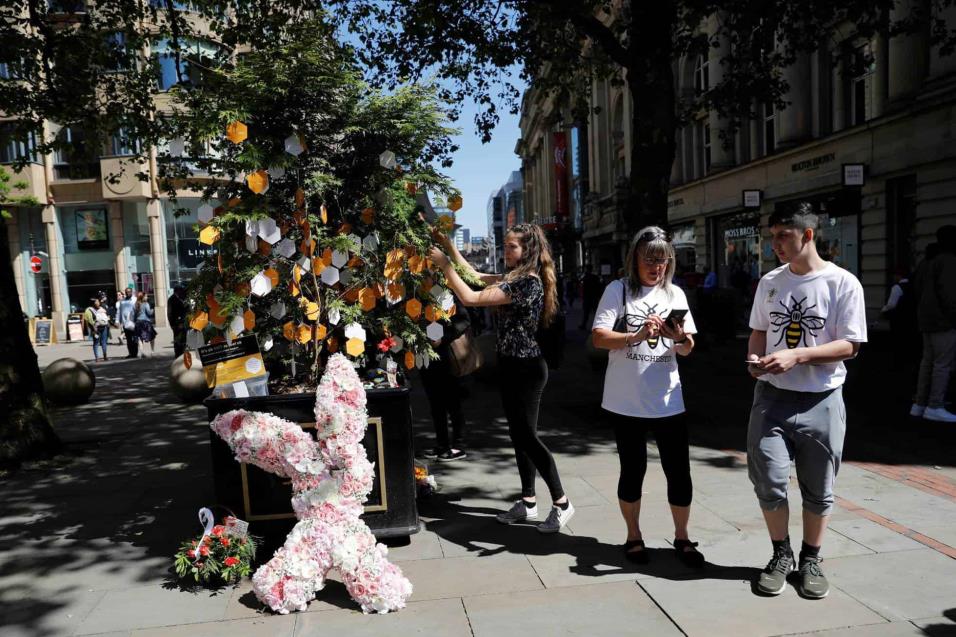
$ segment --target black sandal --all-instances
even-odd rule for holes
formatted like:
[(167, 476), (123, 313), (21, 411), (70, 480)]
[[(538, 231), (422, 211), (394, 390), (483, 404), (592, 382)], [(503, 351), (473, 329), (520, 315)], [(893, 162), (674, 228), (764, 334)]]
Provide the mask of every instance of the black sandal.
[(679, 560), (686, 565), (693, 568), (700, 568), (704, 566), (705, 562), (705, 557), (695, 548), (700, 544), (697, 542), (692, 542), (688, 540), (680, 539), (674, 539), (673, 546), (677, 554)]
[[(649, 563), (649, 555), (645, 547), (643, 540), (632, 540), (624, 542), (623, 548), (626, 560), (636, 564), (645, 565)], [(629, 550), (636, 547), (640, 547), (642, 549), (638, 551)]]

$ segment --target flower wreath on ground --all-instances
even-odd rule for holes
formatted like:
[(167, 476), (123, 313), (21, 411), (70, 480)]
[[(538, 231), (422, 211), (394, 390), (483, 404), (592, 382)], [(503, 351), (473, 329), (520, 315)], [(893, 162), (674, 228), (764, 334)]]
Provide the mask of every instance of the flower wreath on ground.
[(373, 483), (373, 468), (362, 445), (367, 423), (365, 390), (351, 363), (340, 353), (330, 358), (317, 392), (315, 409), (317, 442), (297, 424), (268, 414), (238, 410), (220, 415), (210, 424), (214, 431), (230, 445), (238, 461), (253, 464), (269, 472), (291, 479), (293, 492), (292, 505), (299, 520), (276, 555), (253, 575), (254, 591), (259, 600), (279, 614), (304, 609), (324, 585), (327, 572), (337, 568), (352, 599), (359, 603), (363, 611), (383, 613), (402, 608), (412, 591), (412, 585), (402, 574), (399, 568), (387, 560), (387, 547), (378, 543), (360, 516)]
[(174, 558), (174, 570), (180, 578), (192, 577), (197, 583), (209, 584), (218, 580), (222, 583), (229, 584), (249, 575), (256, 550), (256, 539), (246, 533), (247, 525), (233, 516), (227, 516), (224, 520), (224, 524), (213, 525), (213, 515), (209, 509), (204, 508), (200, 510), (200, 521), (205, 527), (202, 536), (185, 541), (181, 545)]

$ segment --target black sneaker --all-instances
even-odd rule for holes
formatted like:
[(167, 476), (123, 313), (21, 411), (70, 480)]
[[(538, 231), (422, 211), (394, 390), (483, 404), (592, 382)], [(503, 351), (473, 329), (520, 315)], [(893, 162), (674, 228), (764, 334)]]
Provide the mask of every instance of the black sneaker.
[(468, 456), (463, 450), (453, 449), (443, 451), (437, 457), (438, 462), (450, 462), (466, 458)]
[(759, 577), (756, 587), (759, 592), (766, 595), (778, 595), (783, 592), (786, 587), (788, 575), (794, 570), (795, 559), (792, 550), (788, 545), (776, 550), (773, 556)]
[(429, 459), (437, 459), (442, 454), (446, 452), (446, 449), (437, 447), (427, 450), (422, 453), (422, 457)]
[(822, 559), (818, 557), (806, 558), (801, 560), (799, 565), (800, 585), (799, 592), (805, 597), (812, 599), (821, 599), (826, 597), (829, 591), (829, 587), (828, 582), (820, 567)]

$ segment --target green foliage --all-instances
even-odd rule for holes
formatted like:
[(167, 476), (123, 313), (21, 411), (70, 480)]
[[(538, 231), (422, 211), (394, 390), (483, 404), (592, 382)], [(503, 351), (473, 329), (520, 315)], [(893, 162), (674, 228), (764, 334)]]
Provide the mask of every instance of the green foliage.
[[(173, 567), (178, 577), (185, 579), (191, 578), (194, 582), (203, 584), (232, 583), (251, 575), (252, 565), (255, 558), (257, 539), (251, 536), (241, 538), (229, 537), (223, 533), (223, 527), (217, 525), (212, 535), (202, 538), (201, 536), (182, 542), (173, 560)], [(197, 548), (201, 554), (196, 555)]]

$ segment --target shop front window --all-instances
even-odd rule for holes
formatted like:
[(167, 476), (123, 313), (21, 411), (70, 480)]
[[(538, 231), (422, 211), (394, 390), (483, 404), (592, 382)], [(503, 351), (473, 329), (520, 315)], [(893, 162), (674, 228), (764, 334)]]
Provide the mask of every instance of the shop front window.
[[(175, 203), (164, 200), (164, 215), (166, 230), (167, 258), (171, 285), (186, 283), (197, 275), (203, 261), (215, 255), (215, 249), (199, 242), (195, 227), (198, 222), (198, 209), (204, 203), (198, 198), (180, 199)], [(219, 205), (214, 199), (209, 205), (215, 207)]]
[(745, 298), (751, 298), (757, 282), (761, 276), (760, 253), (760, 236), (759, 217), (749, 214), (738, 214), (719, 219), (716, 225), (716, 236), (718, 243), (718, 258), (717, 271), (719, 287), (737, 290)]
[(857, 215), (837, 216), (831, 216), (822, 212), (819, 217), (819, 231), (816, 238), (817, 250), (821, 257), (849, 271), (859, 278), (860, 272), (859, 263), (858, 230), (859, 219)]

